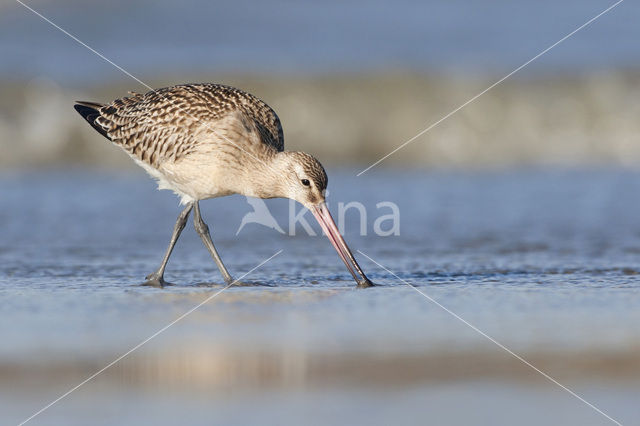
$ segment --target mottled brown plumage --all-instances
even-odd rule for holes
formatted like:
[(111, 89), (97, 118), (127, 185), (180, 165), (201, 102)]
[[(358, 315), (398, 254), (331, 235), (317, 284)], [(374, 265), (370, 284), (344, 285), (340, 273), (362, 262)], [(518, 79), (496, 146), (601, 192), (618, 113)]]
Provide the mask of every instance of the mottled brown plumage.
[(198, 149), (199, 137), (204, 132), (233, 133), (237, 128), (249, 134), (256, 132), (255, 139), (280, 151), (284, 151), (284, 139), (281, 124), (275, 112), (264, 102), (252, 95), (238, 89), (218, 84), (185, 84), (152, 91), (118, 99), (98, 109), (99, 115), (95, 122), (106, 134), (109, 139), (140, 160), (156, 168), (164, 161), (176, 161)]
[[(321, 193), (326, 187), (326, 175), (320, 163), (311, 156), (302, 157), (292, 152), (284, 152), (284, 136), (278, 116), (268, 105), (256, 97), (236, 88), (217, 84), (184, 84), (125, 97), (104, 105), (91, 102), (78, 102), (75, 107), (95, 129), (123, 149), (151, 175), (158, 180), (160, 189), (171, 189), (182, 197), (182, 203), (236, 193), (264, 198), (289, 196), (289, 191), (283, 187), (283, 179), (275, 180), (274, 174), (295, 174), (293, 160), (305, 160), (304, 171), (314, 171), (314, 175), (323, 175), (324, 179), (313, 179), (321, 184), (314, 188)], [(259, 180), (255, 177), (261, 175), (268, 175)]]
[(159, 183), (160, 189), (170, 189), (177, 193), (186, 207), (178, 219), (171, 242), (160, 269), (148, 277), (148, 284), (163, 285), (164, 268), (189, 214), (194, 208), (196, 228), (227, 282), (231, 282), (231, 276), (224, 266), (213, 244), (207, 227), (200, 217), (199, 200), (233, 194), (266, 198), (284, 197), (298, 201), (313, 211), (350, 271), (360, 286), (371, 286), (370, 282), (361, 270), (339, 233), (324, 202), (328, 179), (324, 167), (312, 156), (302, 152), (284, 151), (283, 131), (278, 116), (265, 102), (239, 89), (217, 84), (185, 84), (138, 94), (134, 93), (105, 105), (92, 102), (77, 102), (75, 108), (95, 129), (125, 151)]

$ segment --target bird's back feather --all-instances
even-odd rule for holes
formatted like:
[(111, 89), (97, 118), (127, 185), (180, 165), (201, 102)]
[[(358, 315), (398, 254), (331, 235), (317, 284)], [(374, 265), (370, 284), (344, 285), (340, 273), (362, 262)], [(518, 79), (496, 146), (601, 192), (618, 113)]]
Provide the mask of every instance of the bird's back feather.
[(156, 90), (119, 99), (107, 105), (89, 102), (77, 102), (74, 107), (97, 131), (124, 149), (135, 158), (156, 168), (164, 161), (176, 161), (201, 148), (207, 140), (216, 139), (222, 141), (220, 149), (244, 150), (242, 144), (257, 142), (279, 151), (284, 151), (284, 141), (282, 128), (276, 113), (264, 102), (250, 94), (235, 88), (217, 84), (186, 84)]

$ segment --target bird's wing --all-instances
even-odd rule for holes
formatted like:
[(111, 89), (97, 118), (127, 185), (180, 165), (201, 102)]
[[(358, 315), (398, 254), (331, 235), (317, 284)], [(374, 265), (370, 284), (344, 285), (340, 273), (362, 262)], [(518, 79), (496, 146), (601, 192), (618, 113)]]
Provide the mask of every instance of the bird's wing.
[(244, 141), (262, 143), (282, 152), (284, 143), (282, 128), (276, 114), (268, 105), (252, 95), (235, 88), (213, 84), (188, 84), (156, 90), (119, 99), (98, 109), (99, 115), (95, 119), (95, 124), (104, 130), (104, 135), (135, 157), (155, 167), (165, 161), (176, 161), (194, 151), (210, 135), (219, 140), (226, 140), (237, 146), (241, 145)]

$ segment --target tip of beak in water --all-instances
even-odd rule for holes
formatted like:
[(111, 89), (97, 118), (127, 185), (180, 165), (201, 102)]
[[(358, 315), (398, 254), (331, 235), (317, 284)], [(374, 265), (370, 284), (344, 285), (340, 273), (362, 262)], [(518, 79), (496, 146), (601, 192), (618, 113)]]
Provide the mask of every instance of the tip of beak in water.
[(372, 282), (367, 278), (364, 279), (360, 280), (359, 280), (356, 287), (360, 289), (367, 288), (378, 286)]

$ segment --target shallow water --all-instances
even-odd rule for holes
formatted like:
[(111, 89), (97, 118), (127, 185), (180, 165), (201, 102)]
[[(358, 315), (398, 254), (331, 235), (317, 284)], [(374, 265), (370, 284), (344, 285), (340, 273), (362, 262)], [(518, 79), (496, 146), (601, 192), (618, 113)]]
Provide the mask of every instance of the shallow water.
[[(300, 225), (292, 236), (250, 223), (236, 236), (243, 215), (252, 210), (242, 196), (203, 202), (202, 209), (227, 268), (238, 278), (277, 252), (283, 252), (242, 279), (252, 285), (229, 288), (35, 419), (34, 424), (120, 423), (125, 424), (170, 424), (181, 418), (193, 423), (246, 424), (260, 420), (268, 424), (297, 423), (312, 416), (316, 423), (356, 422), (420, 424), (432, 420), (439, 424), (608, 424), (608, 420), (505, 352), (461, 319), (518, 353), (622, 423), (639, 424), (637, 402), (640, 391), (640, 219), (640, 172), (615, 170), (533, 171), (482, 173), (433, 173), (386, 171), (380, 169), (358, 177), (346, 170), (330, 172), (330, 207), (336, 217), (339, 202), (360, 201), (368, 211), (367, 236), (360, 236), (356, 210), (347, 212), (346, 241), (394, 273), (387, 272), (361, 254), (355, 255), (378, 288), (358, 291), (326, 237), (308, 235)], [(5, 424), (17, 423), (223, 288), (217, 269), (191, 227), (186, 228), (169, 264), (166, 278), (176, 285), (161, 290), (137, 285), (158, 265), (179, 209), (172, 193), (154, 191), (154, 184), (142, 174), (71, 172), (4, 174), (0, 180), (0, 312), (0, 412)], [(396, 203), (400, 212), (400, 236), (378, 237), (372, 232), (374, 220), (389, 211), (375, 207), (384, 200)], [(266, 202), (281, 227), (288, 232), (288, 203), (282, 199)], [(457, 412), (458, 403), (469, 407), (465, 413)], [(420, 294), (399, 279), (415, 285)]]

